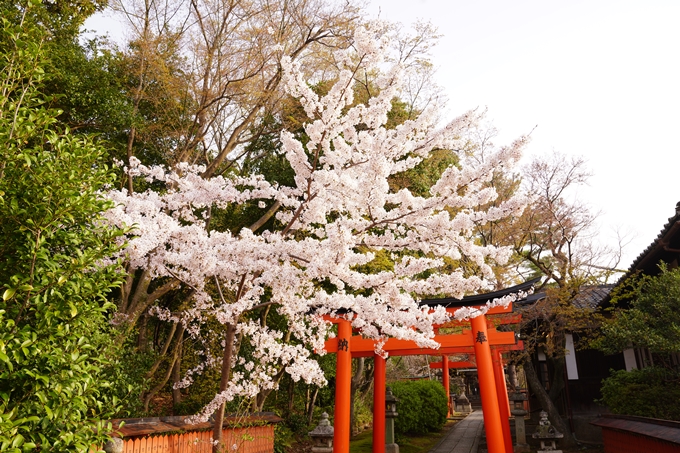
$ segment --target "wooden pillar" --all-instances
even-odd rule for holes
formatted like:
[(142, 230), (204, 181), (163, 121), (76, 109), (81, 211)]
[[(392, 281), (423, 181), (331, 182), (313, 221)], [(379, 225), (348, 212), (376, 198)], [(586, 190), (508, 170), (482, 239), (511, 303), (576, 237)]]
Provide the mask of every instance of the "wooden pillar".
[(350, 405), (351, 383), (351, 358), (350, 341), (352, 333), (351, 324), (349, 321), (343, 319), (338, 322), (338, 348), (336, 354), (336, 372), (335, 393), (334, 424), (334, 434), (333, 453), (349, 453), (349, 445), (351, 429), (350, 424)]
[(386, 359), (376, 354), (374, 357), (374, 387), (373, 410), (373, 434), (372, 453), (385, 453), (385, 428), (386, 424), (385, 413), (386, 408), (385, 403), (386, 379)]
[(478, 376), (483, 413), (484, 425), (486, 433), (487, 443), (489, 453), (506, 453), (505, 443), (502, 426), (492, 360), (491, 350), (489, 345), (486, 318), (483, 314), (471, 319), (471, 325), (474, 342), (474, 349), (476, 357)]
[(499, 403), (499, 409), (503, 431), (503, 434), (507, 453), (513, 453), (511, 432), (509, 423), (510, 411), (509, 402), (501, 353), (499, 350), (494, 348), (492, 351), (492, 355), (496, 385), (497, 396)]
[(448, 411), (447, 416), (450, 416), (452, 411), (451, 410), (450, 388), (449, 367), (449, 359), (447, 355), (442, 356), (442, 381), (445, 391), (447, 399), (447, 403)]

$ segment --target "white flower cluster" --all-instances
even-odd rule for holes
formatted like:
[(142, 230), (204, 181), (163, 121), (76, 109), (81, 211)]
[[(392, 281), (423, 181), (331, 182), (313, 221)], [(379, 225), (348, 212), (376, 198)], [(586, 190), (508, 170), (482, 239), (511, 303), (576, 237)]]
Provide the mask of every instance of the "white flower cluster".
[[(500, 167), (508, 168), (518, 160), (526, 139), (521, 139), (475, 166), (449, 167), (432, 187), (428, 198), (416, 196), (407, 189), (392, 191), (387, 179), (418, 164), (435, 149), (460, 149), (464, 129), (480, 119), (475, 113), (468, 113), (439, 130), (435, 128), (435, 107), (393, 129), (385, 129), (387, 115), (400, 88), (400, 67), (382, 73), (377, 82), (377, 95), (365, 105), (353, 105), (353, 65), (370, 63), (365, 73), (380, 73), (384, 43), (372, 37), (370, 31), (358, 30), (354, 54), (343, 50), (336, 58), (347, 66), (325, 97), (313, 93), (295, 62), (284, 61), (284, 83), (290, 94), (297, 97), (312, 121), (304, 127), (309, 141), (303, 142), (287, 131), (281, 134), (282, 148), (295, 174), (295, 187), (276, 187), (257, 174), (247, 178), (201, 177), (202, 168), (186, 165), (169, 170), (133, 161), (128, 174), (167, 183), (167, 190), (161, 193), (150, 190), (140, 193), (112, 190), (107, 195), (117, 206), (106, 214), (112, 224), (136, 226), (123, 256), (133, 268), (147, 268), (154, 277), (174, 277), (195, 290), (192, 308), (181, 316), (181, 322), (194, 324), (211, 315), (223, 323), (235, 324), (240, 335), (255, 346), (254, 358), (234, 372), (228, 390), (219, 394), (202, 413), (205, 418), (223, 402), (238, 396), (254, 396), (260, 389), (273, 387), (277, 366), (283, 366), (293, 378), (321, 384), (326, 381), (309, 351), (322, 351), (330, 326), (321, 315), (347, 316), (356, 330), (378, 341), (378, 350), (388, 336), (412, 340), (425, 347), (435, 347), (433, 325), (447, 321), (444, 309), (419, 308), (418, 297), (440, 293), (458, 298), (487, 288), (492, 272), (490, 262), (507, 260), (509, 250), (480, 245), (472, 235), (473, 225), (520, 213), (525, 201), (516, 197), (487, 212), (476, 209), (497, 196), (486, 183)], [(206, 229), (206, 211), (246, 203), (262, 208), (275, 200), (281, 204), (276, 218), (287, 227), (279, 231), (253, 232), (246, 228), (237, 234)], [(283, 342), (284, 333), (243, 321), (243, 314), (263, 303), (264, 294), (287, 323), (285, 330), (296, 342)], [(446, 258), (458, 260), (464, 257), (481, 269), (482, 276), (467, 276), (461, 269), (448, 274), (441, 271)], [(394, 268), (368, 273), (362, 267), (373, 260), (378, 250), (391, 251)], [(455, 316), (460, 319), (473, 317), (482, 312), (462, 309)], [(217, 297), (205, 287), (217, 281), (224, 296)], [(176, 317), (158, 311), (160, 315), (177, 323)], [(188, 331), (198, 336), (200, 328)]]

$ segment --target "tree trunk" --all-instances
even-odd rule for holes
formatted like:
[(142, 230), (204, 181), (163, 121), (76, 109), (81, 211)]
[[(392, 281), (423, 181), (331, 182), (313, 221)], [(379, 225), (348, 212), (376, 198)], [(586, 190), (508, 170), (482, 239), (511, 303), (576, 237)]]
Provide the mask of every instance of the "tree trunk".
[(313, 420), (313, 416), (315, 404), (316, 399), (318, 395), (319, 389), (318, 387), (315, 387), (308, 410), (307, 417), (309, 426), (310, 425), (311, 425)]
[(569, 428), (560, 415), (555, 405), (547, 392), (541, 383), (535, 370), (530, 358), (526, 358), (523, 362), (523, 366), (529, 387), (538, 400), (543, 410), (548, 413), (549, 420), (556, 430), (564, 434), (563, 442), (563, 446), (567, 448), (575, 446), (576, 442)]
[[(227, 324), (227, 330), (225, 336), (225, 346), (221, 371), (221, 377), (219, 391), (221, 393), (225, 391), (230, 380), (231, 362), (234, 347), (235, 333), (235, 326), (232, 324)], [(214, 417), (214, 425), (213, 438), (214, 442), (213, 453), (220, 453), (223, 449), (223, 432), (222, 428), (224, 420), (224, 416), (226, 405), (224, 401), (216, 411)]]
[[(182, 399), (181, 390), (178, 388), (176, 388), (176, 384), (181, 380), (181, 366), (183, 350), (182, 345), (180, 345), (178, 353), (178, 359), (175, 363), (173, 368), (172, 379), (173, 387), (172, 391), (173, 407), (174, 407), (180, 403)], [(179, 340), (181, 341), (183, 336), (183, 330)]]
[(148, 351), (147, 328), (149, 316), (148, 314), (145, 314), (140, 317), (139, 324), (137, 343), (137, 348), (140, 352), (144, 352)]
[(180, 361), (182, 341), (183, 341), (184, 327), (181, 325), (179, 335), (175, 344), (168, 368), (165, 374), (157, 385), (146, 394), (144, 398), (144, 411), (148, 412), (151, 399), (166, 385), (171, 376), (173, 371)]
[(287, 416), (290, 416), (292, 412), (294, 407), (295, 386), (295, 382), (291, 377), (290, 382), (288, 389), (288, 397)]
[(513, 391), (511, 392), (516, 392), (518, 387), (519, 387), (517, 373), (515, 364), (509, 364), (508, 367), (508, 381), (511, 387), (507, 390)]
[[(265, 402), (267, 398), (272, 392), (273, 388), (261, 390), (253, 400), (251, 404), (251, 412), (262, 412)], [(274, 380), (276, 389), (279, 385), (285, 373), (285, 367), (281, 367)]]
[(565, 370), (566, 363), (564, 358), (557, 358), (553, 359), (550, 359), (550, 362), (553, 366), (554, 373), (551, 382), (549, 394), (550, 399), (556, 404), (562, 391), (565, 387), (565, 382), (564, 378)]

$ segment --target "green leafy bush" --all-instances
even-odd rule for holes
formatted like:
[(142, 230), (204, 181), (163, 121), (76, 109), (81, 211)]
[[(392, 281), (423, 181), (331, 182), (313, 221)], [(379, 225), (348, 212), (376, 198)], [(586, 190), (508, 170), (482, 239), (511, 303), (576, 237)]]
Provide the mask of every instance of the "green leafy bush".
[(282, 424), (275, 425), (274, 449), (274, 453), (286, 453), (290, 449), (294, 442), (294, 435), (290, 428)]
[(299, 435), (306, 435), (310, 428), (308, 424), (306, 415), (305, 414), (293, 412), (288, 415), (285, 419), (285, 424), (294, 434)]
[(395, 431), (398, 435), (409, 434), (422, 434), (440, 430), (446, 422), (448, 409), (447, 404), (447, 399), (444, 388), (439, 382), (426, 380), (410, 381), (395, 382), (391, 384), (394, 395), (398, 398), (397, 409), (398, 415), (395, 420)]
[(593, 342), (593, 346), (609, 354), (620, 352), (632, 345), (638, 348), (647, 348), (654, 353), (673, 353), (680, 350), (680, 268), (670, 269), (662, 262), (659, 266), (660, 272), (657, 276), (637, 275), (630, 278), (612, 292), (612, 301), (618, 304), (611, 319), (602, 326), (602, 336)]
[(611, 376), (603, 381), (601, 402), (608, 406), (612, 413), (680, 421), (680, 376), (678, 372), (656, 367), (644, 368), (646, 369), (629, 371), (621, 370), (612, 372)]
[(357, 394), (354, 403), (354, 411), (356, 422), (356, 426), (361, 430), (363, 426), (369, 425), (373, 421), (372, 400), (372, 395), (369, 399), (369, 395), (365, 395)]
[[(79, 137), (60, 127), (57, 118), (59, 112), (45, 107), (46, 100), (40, 91), (48, 65), (42, 45), (45, 33), (27, 23), (13, 23), (3, 17), (0, 23), (0, 194), (0, 407), (0, 450), (5, 452), (38, 451), (87, 452), (106, 439), (110, 426), (105, 420), (118, 412), (121, 397), (130, 392), (117, 389), (116, 377), (105, 373), (114, 368), (118, 349), (113, 343), (109, 316), (114, 307), (107, 299), (111, 289), (122, 283), (122, 273), (119, 264), (104, 261), (117, 249), (116, 240), (123, 232), (107, 227), (100, 214), (112, 205), (99, 194), (102, 189), (113, 182), (113, 173), (102, 163), (106, 152), (86, 137)], [(41, 3), (32, 1), (27, 10)]]

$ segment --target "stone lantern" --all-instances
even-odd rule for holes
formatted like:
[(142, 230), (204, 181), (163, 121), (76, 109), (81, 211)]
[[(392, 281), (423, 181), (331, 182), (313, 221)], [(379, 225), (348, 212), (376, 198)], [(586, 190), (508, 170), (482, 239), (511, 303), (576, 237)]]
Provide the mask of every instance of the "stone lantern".
[(333, 449), (333, 444), (334, 428), (330, 424), (328, 414), (325, 412), (321, 414), (321, 419), (317, 427), (308, 434), (312, 437), (315, 445), (311, 448), (313, 453), (332, 453)]
[(464, 391), (461, 391), (461, 394), (456, 398), (455, 403), (454, 410), (455, 412), (466, 413), (466, 414), (472, 412), (471, 404)]
[(526, 440), (525, 416), (527, 412), (524, 408), (524, 403), (527, 399), (526, 394), (519, 392), (514, 392), (509, 398), (513, 403), (513, 407), (510, 412), (514, 417), (515, 424), (516, 444), (514, 451), (518, 453), (521, 452), (529, 452), (530, 448)]
[(396, 404), (399, 400), (393, 395), (391, 387), (386, 387), (385, 399), (386, 409), (385, 414), (386, 420), (385, 435), (386, 433), (385, 446), (385, 453), (399, 453), (399, 447), (395, 442), (394, 419), (398, 414), (396, 410)]
[(548, 419), (548, 413), (541, 410), (539, 424), (536, 431), (532, 436), (533, 438), (540, 439), (541, 445), (541, 450), (538, 450), (538, 453), (562, 453), (562, 450), (556, 449), (556, 444), (555, 439), (563, 438), (563, 434), (559, 432), (553, 427)]

